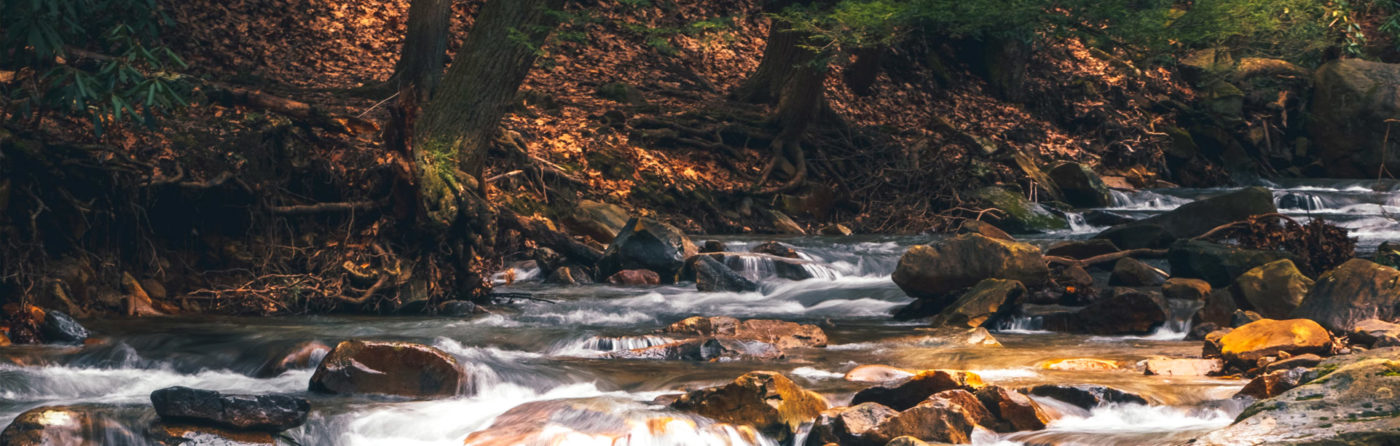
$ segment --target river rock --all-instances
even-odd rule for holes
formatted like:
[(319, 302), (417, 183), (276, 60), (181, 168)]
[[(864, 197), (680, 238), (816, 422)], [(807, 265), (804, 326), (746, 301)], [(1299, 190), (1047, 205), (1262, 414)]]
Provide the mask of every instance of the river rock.
[(316, 367), (331, 350), (332, 348), (319, 341), (307, 341), (273, 354), (267, 361), (262, 364), (254, 375), (263, 378), (269, 378), (278, 376), (290, 370), (311, 368)]
[(144, 444), (148, 441), (124, 427), (114, 407), (90, 404), (46, 406), (31, 409), (20, 414), (0, 433), (0, 446), (100, 446), (126, 444)]
[(1047, 230), (1064, 229), (1069, 228), (1068, 223), (1064, 218), (1052, 213), (1039, 204), (1031, 202), (1020, 194), (1003, 188), (993, 186), (983, 188), (973, 192), (971, 196), (989, 208), (994, 208), (1001, 211), (991, 218), (991, 223), (1010, 233), (1039, 233)]
[(1323, 354), (1330, 354), (1331, 337), (1325, 329), (1314, 321), (1303, 319), (1279, 320), (1264, 319), (1237, 328), (1220, 338), (1221, 354), (1227, 362), (1247, 369), (1256, 366), (1261, 359), (1278, 356), (1282, 353), (1296, 355), (1308, 353)]
[(759, 287), (758, 285), (735, 272), (723, 263), (709, 256), (695, 256), (694, 261), (695, 278), (697, 290), (704, 292), (722, 291), (737, 292), (757, 291)]
[(954, 233), (959, 234), (979, 234), (991, 238), (1010, 241), (1015, 241), (1015, 238), (1001, 229), (987, 222), (978, 220), (965, 220)]
[(1384, 120), (1400, 115), (1400, 65), (1375, 62), (1358, 59), (1343, 58), (1328, 63), (1316, 69), (1309, 126), (1310, 139), (1317, 144), (1321, 156), (1320, 165), (1324, 166), (1328, 176), (1347, 178), (1375, 178), (1384, 160), (1386, 170), (1400, 171), (1400, 153), (1382, 142), (1389, 125)]
[(995, 239), (973, 234), (963, 234), (930, 244), (911, 247), (901, 258), (892, 276), (893, 281), (907, 294), (913, 297), (939, 300), (947, 298), (951, 292), (972, 286), (987, 278), (1017, 280), (1030, 289), (1043, 287), (1049, 281), (1049, 270), (1038, 248), (1029, 244)]
[(1109, 281), (1109, 286), (1127, 286), (1131, 287), (1142, 286), (1158, 286), (1164, 283), (1168, 276), (1166, 273), (1139, 260), (1128, 257), (1124, 257), (1115, 262)]
[(661, 275), (651, 270), (637, 269), (629, 269), (616, 272), (607, 278), (607, 282), (615, 285), (638, 286), (657, 285), (661, 283)]
[(1044, 410), (1033, 400), (1022, 393), (996, 386), (987, 386), (977, 390), (976, 395), (977, 399), (1000, 421), (994, 430), (1001, 432), (1027, 431), (1044, 429), (1051, 419)]
[(931, 325), (935, 327), (953, 326), (971, 328), (981, 327), (1003, 313), (1005, 309), (1026, 293), (1026, 288), (1017, 280), (985, 279), (969, 290), (933, 318)]
[(673, 283), (684, 266), (686, 259), (699, 251), (686, 235), (677, 228), (652, 219), (634, 217), (628, 221), (609, 246), (598, 263), (599, 277), (609, 277), (620, 271), (634, 269), (650, 270), (658, 273), (661, 283)]
[(1206, 334), (1202, 339), (1203, 343), (1202, 356), (1208, 358), (1221, 357), (1223, 346), (1221, 342), (1224, 336), (1233, 331), (1233, 328), (1220, 328)]
[(1043, 361), (1037, 364), (1040, 367), (1048, 370), (1065, 371), (1076, 371), (1080, 372), (1091, 371), (1112, 371), (1121, 369), (1116, 361), (1091, 358), (1069, 358), (1067, 359), (1060, 359)]
[(1290, 259), (1282, 259), (1253, 268), (1236, 278), (1230, 289), (1238, 302), (1246, 302), (1255, 311), (1266, 318), (1276, 319), (1287, 318), (1299, 304), (1313, 285), (1314, 281), (1303, 275)]
[(909, 378), (917, 374), (917, 372), (885, 365), (873, 364), (875, 365), (861, 365), (854, 368), (847, 372), (843, 378), (847, 381), (863, 383), (878, 384), (890, 382)]
[(1205, 280), (1215, 287), (1223, 288), (1231, 284), (1234, 279), (1254, 268), (1289, 257), (1287, 253), (1276, 251), (1255, 250), (1195, 240), (1183, 240), (1172, 244), (1168, 252), (1168, 260), (1174, 277), (1196, 278)]
[(82, 344), (90, 335), (89, 331), (74, 319), (66, 314), (56, 310), (48, 310), (44, 312), (43, 324), (40, 329), (41, 334), (47, 342), (73, 344)]
[(1162, 286), (1162, 293), (1165, 298), (1170, 299), (1197, 301), (1203, 301), (1211, 294), (1212, 288), (1208, 282), (1199, 279), (1181, 278), (1172, 277), (1166, 280)]
[(1197, 439), (1193, 445), (1287, 444), (1387, 445), (1400, 443), (1400, 399), (1393, 389), (1400, 389), (1400, 350), (1386, 348), (1369, 351), (1363, 354), (1344, 355), (1329, 359), (1308, 374), (1312, 379), (1275, 397), (1256, 402), (1244, 410), (1230, 426)]
[[(544, 281), (546, 284), (569, 285), (583, 285), (593, 283), (592, 277), (582, 267), (567, 265), (562, 265), (553, 270)], [(659, 283), (659, 275), (657, 279)]]
[(1375, 319), (1366, 319), (1355, 324), (1349, 334), (1350, 340), (1374, 348), (1400, 346), (1400, 324), (1395, 324)]
[(828, 407), (828, 403), (817, 393), (801, 388), (786, 377), (776, 372), (758, 371), (745, 374), (726, 385), (688, 392), (670, 405), (676, 409), (694, 413), (731, 424), (752, 426), (760, 432), (781, 443), (789, 442), (803, 424), (815, 419)]
[[(1095, 237), (1109, 239), (1122, 249), (1153, 248), (1163, 248), (1173, 240), (1198, 236), (1218, 226), (1247, 218), (1254, 215), (1273, 213), (1277, 212), (1271, 192), (1264, 187), (1250, 187), (1233, 192), (1183, 205), (1172, 211), (1135, 222), (1109, 228)], [(1172, 271), (1176, 275), (1175, 264)]]
[(821, 235), (835, 236), (849, 236), (853, 234), (852, 229), (842, 224), (836, 223), (824, 226), (818, 230)]
[(1288, 369), (1275, 370), (1256, 377), (1249, 381), (1235, 396), (1246, 396), (1258, 399), (1265, 399), (1274, 397), (1303, 383), (1309, 369), (1300, 367)]
[(891, 440), (884, 446), (942, 446), (952, 443), (942, 443), (932, 444), (911, 436), (901, 436)]
[(877, 428), (900, 412), (879, 404), (867, 402), (849, 407), (839, 407), (826, 410), (817, 418), (805, 443), (806, 446), (820, 446), (833, 443), (845, 446), (884, 446), (886, 439), (880, 436)]
[(1148, 404), (1147, 400), (1140, 396), (1107, 386), (1083, 384), (1071, 385), (1044, 384), (1035, 386), (1029, 389), (1028, 393), (1032, 395), (1054, 398), (1087, 410), (1108, 404)]
[(590, 237), (604, 244), (612, 243), (617, 235), (627, 226), (630, 217), (626, 210), (616, 205), (590, 200), (580, 200), (561, 221), (571, 233)]
[(1207, 298), (1203, 306), (1193, 315), (1192, 322), (1193, 326), (1212, 324), (1219, 327), (1233, 327), (1232, 321), (1234, 313), (1239, 309), (1232, 294), (1227, 288), (1213, 291)]
[(1393, 322), (1400, 314), (1400, 271), (1362, 259), (1353, 259), (1321, 275), (1298, 307), (1291, 313), (1290, 317), (1312, 319), (1328, 329), (1343, 332), (1351, 331), (1359, 321), (1375, 318)]
[(1174, 376), (1211, 376), (1221, 373), (1224, 369), (1224, 363), (1219, 359), (1176, 358), (1178, 359), (1152, 359), (1145, 361), (1145, 375)]
[(1043, 315), (1044, 328), (1052, 331), (1106, 335), (1129, 334), (1149, 334), (1167, 321), (1167, 311), (1164, 303), (1155, 295), (1127, 288), (1120, 288), (1077, 311)]
[(959, 389), (941, 392), (921, 401), (916, 405), (886, 420), (878, 429), (879, 438), (890, 439), (907, 436), (926, 441), (934, 441), (958, 444), (970, 443), (973, 430), (983, 423), (989, 423), (993, 419), (990, 412), (971, 394), (964, 390)]
[(1315, 354), (1301, 354), (1269, 363), (1262, 369), (1266, 372), (1296, 368), (1311, 368), (1316, 366), (1325, 359)]
[(776, 320), (754, 319), (740, 321), (730, 317), (709, 317), (695, 316), (672, 324), (662, 331), (667, 334), (712, 337), (719, 337), (768, 343), (782, 349), (809, 347), (826, 347), (827, 337), (823, 330), (815, 325)]
[(310, 391), (340, 394), (384, 394), (411, 397), (448, 397), (457, 395), (466, 385), (467, 378), (457, 360), (450, 355), (434, 347), (404, 342), (350, 340), (340, 342), (322, 361), (311, 378)]
[(204, 423), (237, 429), (269, 431), (281, 431), (305, 424), (311, 405), (306, 399), (287, 395), (227, 395), (211, 390), (203, 390), (177, 386), (161, 389), (152, 393), (150, 397), (156, 412), (166, 421)]
[(876, 402), (896, 410), (902, 411), (910, 408), (934, 394), (948, 390), (960, 389), (973, 391), (985, 385), (980, 376), (970, 372), (945, 370), (926, 370), (917, 373), (910, 377), (882, 385), (865, 389), (856, 393), (852, 400), (852, 405), (868, 402)]
[[(775, 260), (772, 262), (775, 274), (779, 277), (791, 280), (806, 280), (814, 277), (812, 273), (804, 268), (801, 264), (785, 262)], [(791, 247), (775, 241), (770, 241), (755, 246), (750, 250), (753, 252), (791, 259), (802, 259), (798, 252)]]
[(1044, 254), (1048, 256), (1064, 257), (1074, 259), (1085, 259), (1101, 255), (1114, 253), (1121, 250), (1111, 241), (1106, 239), (1090, 239), (1086, 240), (1076, 240), (1062, 241), (1051, 244)]
[(1049, 177), (1061, 191), (1067, 203), (1080, 208), (1107, 207), (1112, 204), (1112, 198), (1109, 189), (1095, 172), (1082, 164), (1074, 163), (1063, 163), (1048, 172)]
[(767, 361), (781, 359), (784, 355), (783, 351), (771, 343), (761, 341), (711, 337), (701, 337), (609, 353), (606, 357), (612, 359), (631, 359), (704, 362), (715, 361), (725, 362), (732, 361)]

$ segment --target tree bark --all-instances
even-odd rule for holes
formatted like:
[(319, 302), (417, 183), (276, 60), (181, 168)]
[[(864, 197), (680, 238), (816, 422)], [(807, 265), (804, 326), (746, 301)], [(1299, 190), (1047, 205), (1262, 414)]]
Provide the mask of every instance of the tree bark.
[(405, 88), (415, 88), (423, 98), (427, 98), (440, 82), (444, 67), (452, 13), (452, 0), (412, 0), (408, 13), (407, 30), (400, 56), (388, 85), (401, 91)]

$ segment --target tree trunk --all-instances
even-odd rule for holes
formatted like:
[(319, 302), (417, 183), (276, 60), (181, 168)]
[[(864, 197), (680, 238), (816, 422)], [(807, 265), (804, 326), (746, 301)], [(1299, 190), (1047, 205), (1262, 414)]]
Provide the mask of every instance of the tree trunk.
[(407, 30), (400, 57), (388, 85), (401, 91), (405, 88), (416, 88), (422, 98), (429, 97), (442, 78), (452, 13), (452, 0), (412, 0), (408, 13)]

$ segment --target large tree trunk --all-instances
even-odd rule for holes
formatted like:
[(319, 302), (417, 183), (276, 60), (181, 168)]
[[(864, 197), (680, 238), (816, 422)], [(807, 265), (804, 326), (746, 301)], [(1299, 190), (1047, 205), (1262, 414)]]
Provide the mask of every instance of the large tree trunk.
[(390, 78), (389, 86), (401, 91), (406, 88), (416, 88), (422, 98), (428, 97), (442, 78), (452, 13), (452, 0), (412, 0), (408, 12), (407, 31), (399, 60), (395, 66), (394, 75)]
[(482, 8), (460, 51), (420, 115), (413, 121), (412, 140), (408, 146), (413, 154), (419, 226), (446, 244), (465, 275), (458, 280), (460, 289), (482, 289), (481, 259), (490, 256), (496, 231), (496, 217), (493, 207), (485, 198), (482, 176), (486, 149), (495, 138), (502, 118), (536, 60), (540, 47), (558, 22), (552, 12), (561, 9), (564, 0), (489, 0)]

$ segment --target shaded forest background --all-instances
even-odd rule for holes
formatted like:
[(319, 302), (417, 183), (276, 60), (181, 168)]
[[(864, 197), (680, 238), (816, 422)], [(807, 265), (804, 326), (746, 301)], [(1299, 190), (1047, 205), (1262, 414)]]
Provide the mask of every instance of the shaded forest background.
[[(577, 224), (584, 200), (619, 205), (631, 214), (655, 217), (691, 233), (814, 233), (837, 223), (863, 234), (952, 231), (965, 221), (1013, 214), (1029, 200), (1068, 210), (1046, 171), (1068, 161), (1088, 166), (1114, 188), (1219, 186), (1280, 177), (1384, 175), (1334, 170), (1307, 130), (1312, 69), (1341, 57), (1396, 62), (1396, 3), (1319, 1), (1077, 2), (916, 1), (770, 2), (756, 1), (570, 1), (532, 24), (500, 27), (512, 49), (531, 59), (523, 82), (470, 168), (414, 151), (413, 126), (430, 94), (412, 98), (394, 80), (404, 38), (409, 32), (409, 1), (311, 0), (49, 2), (75, 11), (32, 9), (29, 1), (6, 0), (0, 10), (8, 49), (0, 60), (4, 121), (0, 144), (0, 303), (34, 303), (80, 315), (94, 313), (433, 311), (448, 299), (491, 300), (487, 275), (508, 260), (592, 256), (610, 241)], [(425, 164), (437, 166), (478, 200), (464, 199), (461, 214), (435, 224), (421, 204)], [(459, 55), (486, 1), (452, 1), (445, 56)], [(781, 68), (766, 92), (755, 86), (765, 63)], [(33, 24), (65, 17), (52, 37)], [(788, 56), (769, 54), (786, 37)], [(984, 192), (994, 185), (1012, 198)]]

